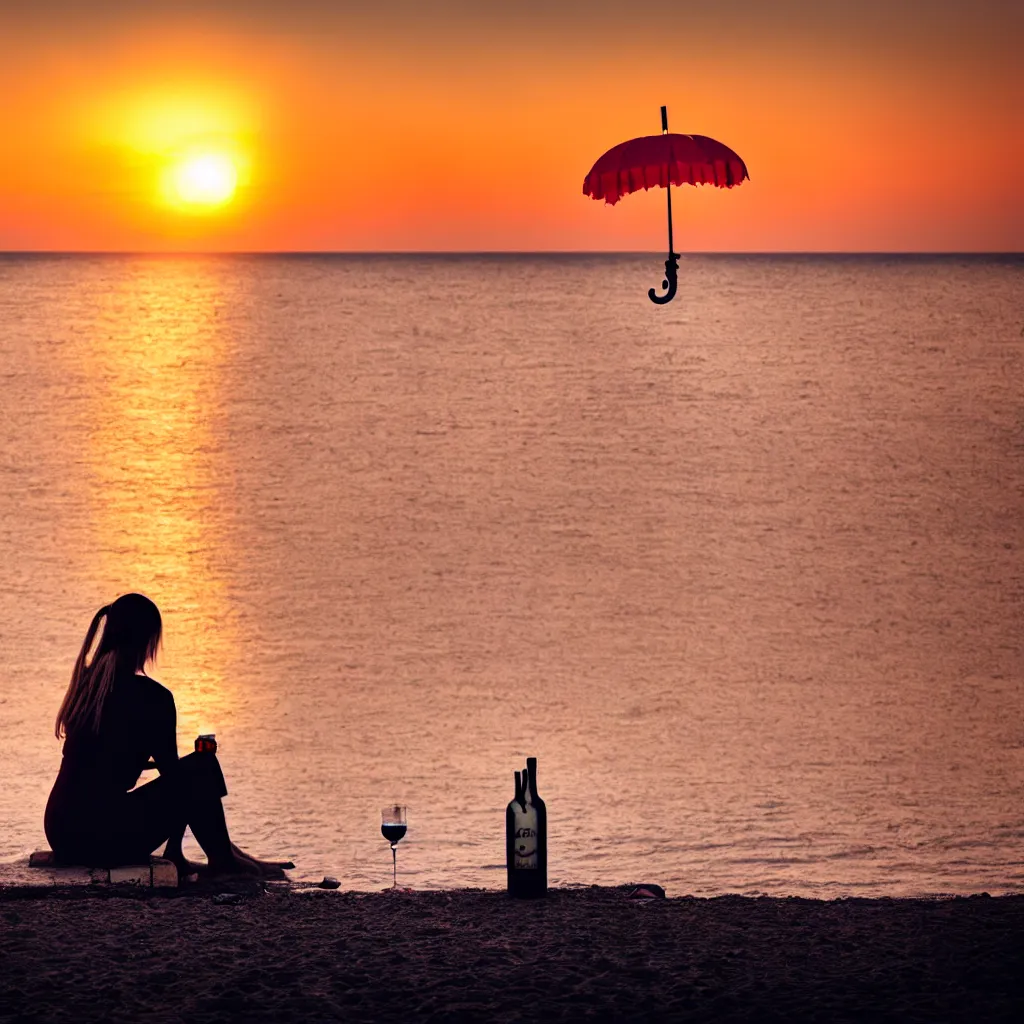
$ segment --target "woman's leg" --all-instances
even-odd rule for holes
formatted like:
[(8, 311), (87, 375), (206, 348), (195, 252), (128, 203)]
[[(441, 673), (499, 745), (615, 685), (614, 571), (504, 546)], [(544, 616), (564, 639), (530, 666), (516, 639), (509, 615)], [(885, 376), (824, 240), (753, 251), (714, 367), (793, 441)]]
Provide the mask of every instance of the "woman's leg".
[[(192, 753), (179, 760), (171, 771), (130, 794), (145, 811), (145, 815), (157, 825), (152, 834), (168, 837), (164, 855), (176, 863), (181, 871), (190, 873), (200, 867), (187, 861), (180, 847), (186, 824), (206, 854), (210, 873), (220, 874), (267, 875), (283, 876), (281, 869), (289, 862), (274, 863), (260, 861), (242, 852), (231, 842), (221, 800), (228, 792), (215, 753)], [(150, 848), (160, 845), (161, 837)]]
[(175, 826), (167, 840), (163, 855), (164, 859), (168, 859), (178, 864), (184, 864), (186, 860), (183, 853), (182, 846), (183, 839), (186, 826), (183, 823), (179, 826)]
[[(185, 876), (201, 873), (207, 869), (207, 865), (187, 860), (183, 850), (183, 838), (187, 826), (184, 819), (173, 825), (162, 855), (176, 865), (179, 875)], [(233, 846), (233, 851), (237, 852)]]
[(172, 783), (180, 816), (170, 837), (177, 840), (171, 844), (171, 852), (180, 854), (181, 837), (186, 824), (207, 856), (211, 873), (222, 874), (228, 873), (257, 874), (255, 867), (238, 856), (230, 839), (221, 799), (228, 794), (223, 774), (215, 754), (197, 752), (180, 759), (169, 776)]

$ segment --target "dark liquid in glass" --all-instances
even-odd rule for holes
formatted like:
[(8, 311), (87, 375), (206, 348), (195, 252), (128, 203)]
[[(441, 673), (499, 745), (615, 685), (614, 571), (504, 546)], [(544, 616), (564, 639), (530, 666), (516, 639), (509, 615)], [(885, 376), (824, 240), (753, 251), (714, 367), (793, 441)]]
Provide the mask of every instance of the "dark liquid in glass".
[(391, 843), (396, 843), (403, 838), (407, 830), (407, 826), (403, 824), (382, 824), (381, 829), (383, 837)]

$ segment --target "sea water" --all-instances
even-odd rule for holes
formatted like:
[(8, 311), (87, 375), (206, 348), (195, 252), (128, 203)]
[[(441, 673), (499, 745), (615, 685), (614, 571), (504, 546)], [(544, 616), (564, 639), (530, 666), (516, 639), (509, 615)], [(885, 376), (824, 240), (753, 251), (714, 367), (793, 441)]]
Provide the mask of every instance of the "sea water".
[(672, 893), (909, 894), (1024, 891), (1024, 708), (1021, 615), (1024, 592), (1024, 264), (1020, 257), (683, 256), (677, 300), (658, 308), (645, 295), (662, 278), (659, 256), (0, 257), (0, 859), (43, 847), (42, 811), (61, 756), (52, 723), (92, 613), (122, 591), (144, 591), (162, 608), (166, 641), (153, 674), (175, 692), (182, 753), (200, 732), (215, 732), (230, 792), (225, 807), (234, 838), (257, 855), (294, 858), (300, 879), (336, 875), (350, 888), (384, 888), (392, 878), (378, 810), (392, 801), (409, 807), (398, 882), (417, 887), (504, 886), (504, 810), (526, 755), (539, 757), (553, 885), (658, 881)]

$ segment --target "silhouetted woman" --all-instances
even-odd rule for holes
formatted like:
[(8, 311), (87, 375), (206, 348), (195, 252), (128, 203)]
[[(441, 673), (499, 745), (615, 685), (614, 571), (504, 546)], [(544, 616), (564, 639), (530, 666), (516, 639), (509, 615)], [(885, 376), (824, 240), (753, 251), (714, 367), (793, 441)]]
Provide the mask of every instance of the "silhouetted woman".
[[(180, 760), (177, 752), (175, 703), (170, 691), (144, 673), (147, 665), (155, 657), (162, 635), (161, 615), (155, 604), (141, 594), (126, 594), (97, 612), (90, 625), (56, 721), (57, 738), (65, 737), (62, 763), (45, 810), (45, 833), (57, 860), (68, 863), (102, 866), (146, 862), (153, 851), (166, 842), (165, 854), (186, 874), (200, 867), (184, 860), (181, 843), (187, 825), (208, 857), (208, 872), (218, 875), (282, 875), (286, 862), (264, 862), (248, 856), (230, 842), (221, 801), (228, 791), (215, 753), (191, 753)], [(133, 789), (151, 756), (160, 774), (158, 779)], [(88, 655), (100, 633), (94, 657)]]

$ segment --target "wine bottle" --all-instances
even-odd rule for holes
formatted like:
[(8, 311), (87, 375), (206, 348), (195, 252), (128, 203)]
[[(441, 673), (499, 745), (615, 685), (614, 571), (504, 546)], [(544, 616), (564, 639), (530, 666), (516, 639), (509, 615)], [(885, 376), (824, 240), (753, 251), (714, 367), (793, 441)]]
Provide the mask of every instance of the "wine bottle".
[(514, 771), (514, 778), (515, 787), (513, 800), (508, 803), (506, 810), (506, 854), (507, 888), (510, 894), (516, 895), (518, 876), (515, 869), (515, 847), (516, 815), (525, 812), (525, 795), (520, 771)]
[(524, 782), (527, 807), (532, 810), (536, 817), (536, 826), (537, 875), (533, 882), (535, 896), (545, 896), (547, 889), (548, 867), (547, 840), (547, 815), (545, 803), (538, 793), (536, 778), (537, 774), (537, 758), (527, 758), (527, 777)]
[(528, 897), (534, 895), (537, 887), (539, 860), (536, 847), (537, 825), (536, 811), (528, 804), (526, 771), (515, 773), (515, 798), (508, 805), (506, 811), (506, 856), (508, 893), (516, 897)]

